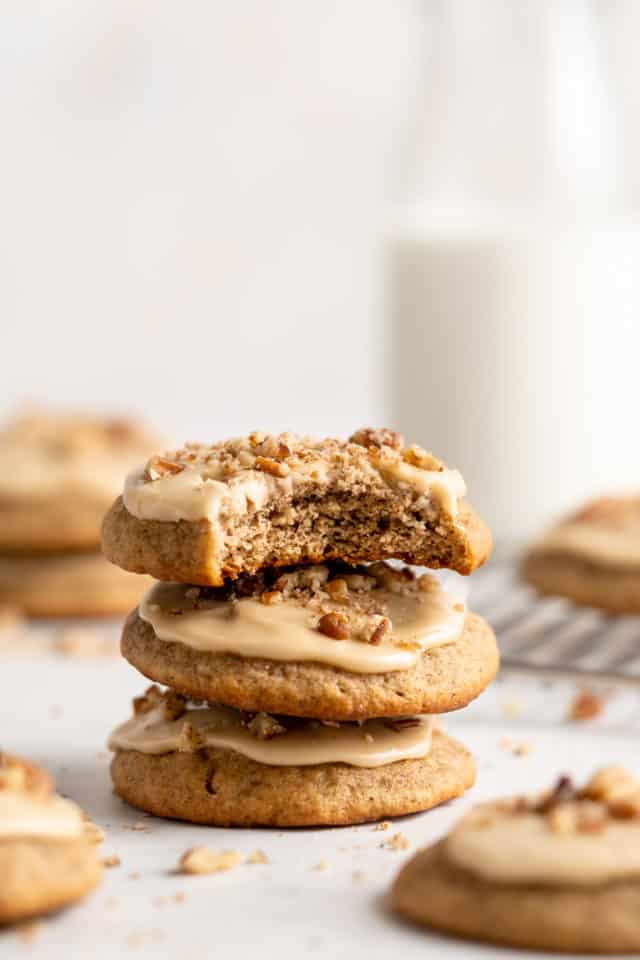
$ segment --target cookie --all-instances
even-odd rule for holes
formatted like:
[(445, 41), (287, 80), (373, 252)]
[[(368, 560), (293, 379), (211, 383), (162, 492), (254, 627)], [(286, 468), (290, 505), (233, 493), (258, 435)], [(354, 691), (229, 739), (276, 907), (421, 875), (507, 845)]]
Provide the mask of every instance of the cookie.
[(413, 857), (397, 877), (391, 893), (391, 908), (411, 921), (452, 935), (521, 948), (573, 953), (619, 954), (640, 952), (640, 782), (617, 767), (599, 771), (582, 790), (576, 791), (566, 777), (560, 780), (555, 790), (537, 798), (515, 798), (483, 805), (464, 818), (447, 837)]
[(89, 617), (112, 616), (127, 613), (150, 584), (148, 578), (134, 575), (121, 570), (108, 563), (100, 553), (68, 553), (56, 555), (0, 555), (0, 605), (9, 605), (32, 617)]
[(522, 563), (522, 577), (543, 594), (565, 597), (580, 605), (595, 607), (611, 613), (631, 614), (640, 612), (640, 496), (612, 496), (593, 501), (554, 527), (526, 553)]
[(392, 723), (376, 720), (360, 725), (323, 724), (261, 714), (246, 716), (224, 707), (188, 708), (180, 714), (181, 699), (171, 692), (162, 696), (154, 688), (137, 702), (138, 713), (111, 736), (110, 747), (116, 752), (110, 769), (116, 792), (131, 805), (160, 816), (219, 826), (275, 826), (279, 827), (345, 825), (423, 811), (462, 794), (475, 780), (475, 763), (465, 748), (432, 726), (430, 718), (410, 718)]
[(119, 566), (163, 580), (218, 586), (226, 579), (267, 568), (339, 558), (352, 564), (395, 557), (411, 563), (469, 573), (487, 558), (492, 543), (488, 529), (463, 499), (465, 491), (462, 477), (417, 446), (405, 447), (401, 437), (389, 430), (361, 430), (345, 442), (329, 439), (318, 442), (291, 434), (275, 436), (260, 434), (209, 446), (193, 444), (150, 460), (144, 468), (128, 477), (123, 496), (115, 501), (103, 525), (103, 548), (107, 557)]
[(80, 810), (76, 805), (56, 795), (48, 775), (26, 761), (0, 753), (0, 905), (0, 926), (52, 912), (80, 900), (99, 883), (102, 872), (102, 866), (94, 845), (87, 834), (86, 823)]
[(0, 432), (0, 552), (51, 552), (71, 550), (97, 550), (100, 545), (100, 529), (104, 513), (121, 487), (125, 474), (149, 453), (158, 439), (133, 422), (80, 415), (57, 416), (40, 412), (26, 414), (5, 425)]
[(444, 712), (464, 707), (488, 686), (498, 668), (498, 652), (492, 629), (428, 574), (417, 577), (410, 572), (380, 563), (358, 569), (332, 564), (293, 569), (238, 581), (216, 589), (157, 584), (125, 623), (121, 646), (124, 657), (144, 675), (195, 698), (225, 703), (240, 709), (333, 720), (357, 720), (369, 717)]

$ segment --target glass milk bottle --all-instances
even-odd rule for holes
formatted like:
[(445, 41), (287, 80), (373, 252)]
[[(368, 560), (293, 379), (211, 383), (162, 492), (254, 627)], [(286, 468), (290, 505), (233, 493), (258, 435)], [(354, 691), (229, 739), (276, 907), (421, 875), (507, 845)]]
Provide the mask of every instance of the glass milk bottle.
[(553, 516), (602, 490), (640, 487), (640, 447), (637, 424), (640, 341), (640, 231), (632, 210), (627, 209), (619, 133), (607, 94), (606, 70), (601, 58), (599, 24), (591, 4), (574, 0), (539, 0), (534, 4), (449, 0), (440, 10), (415, 146), (417, 160), (411, 195), (395, 211), (388, 244), (390, 349), (393, 355), (392, 419), (409, 437), (425, 444), (463, 472), (473, 501), (503, 543), (516, 543), (536, 533)]

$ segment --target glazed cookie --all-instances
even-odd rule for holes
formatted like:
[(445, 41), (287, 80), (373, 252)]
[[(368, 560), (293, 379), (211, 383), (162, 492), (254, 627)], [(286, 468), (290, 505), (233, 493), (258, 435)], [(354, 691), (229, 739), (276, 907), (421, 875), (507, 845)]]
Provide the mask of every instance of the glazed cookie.
[(355, 568), (335, 563), (267, 572), (228, 583), (224, 588), (203, 588), (172, 584), (156, 584), (125, 623), (122, 640), (122, 654), (144, 675), (193, 697), (227, 704), (239, 709), (343, 721), (421, 713), (440, 713), (462, 708), (483, 691), (498, 671), (498, 651), (492, 630), (481, 618), (467, 612), (464, 602), (443, 588), (432, 574), (417, 576), (410, 570), (381, 563)]
[(108, 563), (100, 553), (66, 553), (57, 555), (44, 554), (36, 555), (0, 555), (0, 603), (17, 607), (30, 617), (88, 617), (113, 616), (126, 613), (150, 584), (150, 580), (121, 570)]
[(522, 565), (522, 577), (542, 593), (565, 597), (577, 603), (620, 614), (640, 612), (640, 496), (604, 497), (589, 504), (556, 526), (542, 539), (533, 545), (525, 556)]
[(429, 717), (409, 717), (393, 721), (373, 720), (360, 724), (323, 723), (261, 714), (246, 714), (221, 706), (194, 707), (173, 691), (163, 694), (153, 687), (134, 703), (136, 714), (112, 734), (109, 745), (115, 752), (111, 770), (116, 792), (130, 804), (155, 815), (220, 826), (275, 826), (279, 827), (345, 825), (423, 811), (462, 794), (475, 781), (475, 763), (463, 746), (434, 728)]
[(97, 885), (101, 877), (102, 867), (94, 845), (87, 834), (86, 823), (80, 810), (76, 805), (56, 795), (48, 775), (28, 762), (0, 753), (0, 925), (15, 922), (54, 911), (81, 899)]
[(103, 549), (108, 559), (127, 570), (151, 574), (156, 579), (219, 586), (225, 578), (295, 563), (314, 563), (337, 557), (352, 563), (396, 557), (411, 563), (469, 573), (486, 559), (492, 543), (488, 529), (464, 501), (465, 486), (459, 472), (448, 469), (418, 446), (405, 447), (402, 437), (390, 430), (360, 430), (346, 442), (331, 439), (316, 441), (286, 433), (275, 437), (260, 433), (210, 446), (193, 444), (150, 460), (145, 467), (129, 476), (124, 492), (107, 514), (103, 528)]
[(104, 513), (121, 487), (123, 476), (152, 449), (157, 439), (135, 424), (127, 421), (102, 419), (86, 416), (53, 416), (43, 412), (24, 415), (6, 425), (0, 432), (0, 552), (37, 552), (99, 549), (100, 529)]
[(620, 954), (640, 952), (640, 782), (621, 768), (604, 768), (581, 790), (575, 790), (567, 777), (561, 778), (554, 790), (537, 798), (522, 797), (481, 805), (464, 818), (443, 841), (418, 853), (402, 870), (392, 889), (391, 907), (411, 921), (459, 936), (523, 948), (576, 953)]

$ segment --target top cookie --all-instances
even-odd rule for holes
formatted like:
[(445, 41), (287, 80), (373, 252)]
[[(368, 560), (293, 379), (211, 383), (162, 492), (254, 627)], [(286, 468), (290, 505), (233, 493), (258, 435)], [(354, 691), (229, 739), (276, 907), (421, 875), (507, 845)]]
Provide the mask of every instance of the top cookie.
[(158, 440), (134, 423), (119, 419), (102, 419), (85, 415), (53, 415), (43, 412), (20, 415), (0, 429), (0, 552), (39, 552), (80, 549), (85, 550), (99, 548), (101, 522), (105, 511), (121, 487), (124, 475), (143, 457), (148, 455)]
[(491, 534), (464, 500), (465, 485), (458, 471), (450, 470), (419, 446), (405, 446), (402, 437), (391, 430), (360, 430), (346, 442), (335, 439), (315, 440), (286, 433), (275, 436), (259, 433), (213, 445), (189, 444), (177, 451), (152, 458), (145, 466), (128, 477), (123, 496), (117, 499), (104, 520), (103, 549), (109, 560), (131, 571), (147, 573), (158, 579), (218, 586), (227, 579), (268, 567), (320, 562), (336, 557), (353, 564), (391, 558), (435, 568), (445, 567), (467, 574), (484, 561), (490, 552)]

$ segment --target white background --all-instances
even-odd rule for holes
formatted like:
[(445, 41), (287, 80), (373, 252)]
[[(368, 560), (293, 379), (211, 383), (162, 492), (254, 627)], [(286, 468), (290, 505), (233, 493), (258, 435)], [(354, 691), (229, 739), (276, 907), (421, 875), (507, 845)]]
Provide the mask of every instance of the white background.
[(422, 40), (417, 2), (302, 3), (298, 0), (176, 3), (138, 0), (33, 3), (4, 3), (0, 39), (1, 154), (0, 203), (0, 410), (22, 398), (145, 411), (179, 440), (254, 428), (294, 426), (321, 433), (378, 420), (384, 407), (376, 244), (394, 177), (394, 153), (404, 135)]
[[(9, 1), (3, 4), (0, 49), (0, 416), (24, 401), (145, 413), (172, 440), (216, 438), (255, 428), (294, 428), (323, 435), (392, 419), (465, 471), (472, 497), (500, 535), (533, 531), (552, 511), (569, 505), (601, 484), (628, 486), (637, 481), (636, 460), (629, 466), (630, 413), (637, 407), (634, 377), (621, 376), (617, 359), (637, 356), (640, 329), (609, 338), (606, 362), (568, 376), (581, 354), (568, 345), (567, 394), (573, 404), (560, 430), (554, 408), (557, 382), (545, 392), (545, 357), (531, 371), (533, 406), (519, 423), (518, 377), (509, 377), (507, 343), (493, 344), (483, 318), (459, 348), (438, 311), (418, 311), (421, 334), (413, 365), (406, 354), (399, 373), (415, 415), (391, 403), (393, 355), (383, 228), (423, 131), (419, 124), (429, 72), (432, 18), (442, 9), (455, 9), (464, 22), (466, 0), (268, 0), (192, 0), (184, 5), (164, 0)], [(627, 211), (634, 215), (640, 196), (639, 86), (634, 45), (640, 26), (640, 6), (629, 0), (608, 3), (562, 0), (567, 11), (587, 6), (598, 14), (598, 41), (614, 95), (625, 161)], [(595, 456), (574, 457), (540, 481), (536, 467), (557, 462), (556, 452), (578, 431), (590, 436), (575, 389), (585, 381), (608, 402), (592, 396), (594, 409), (605, 411)], [(604, 337), (619, 313), (604, 276), (591, 321)], [(453, 381), (458, 355), (478, 367), (478, 375), (437, 391), (440, 404), (424, 403), (425, 385)], [(511, 0), (490, 0), (477, 43), (495, 35), (493, 16), (514, 16)], [(539, 395), (548, 399), (538, 432), (542, 447), (526, 444)], [(432, 341), (451, 345), (453, 356), (433, 375)], [(503, 120), (493, 97), (486, 97), (489, 129)], [(508, 35), (502, 47), (516, 66), (522, 51)], [(584, 458), (612, 466), (606, 477), (589, 470)], [(557, 342), (540, 332), (540, 343), (553, 356)], [(492, 477), (497, 463), (506, 485), (494, 491)], [(521, 461), (521, 475), (512, 470), (506, 454)], [(483, 155), (492, 155), (490, 136), (482, 138)], [(504, 441), (495, 454), (489, 441), (498, 434)], [(563, 342), (581, 336), (567, 325)], [(483, 131), (483, 105), (479, 105), (477, 129)], [(446, 415), (458, 409), (455, 431)], [(474, 89), (463, 74), (460, 90)]]

